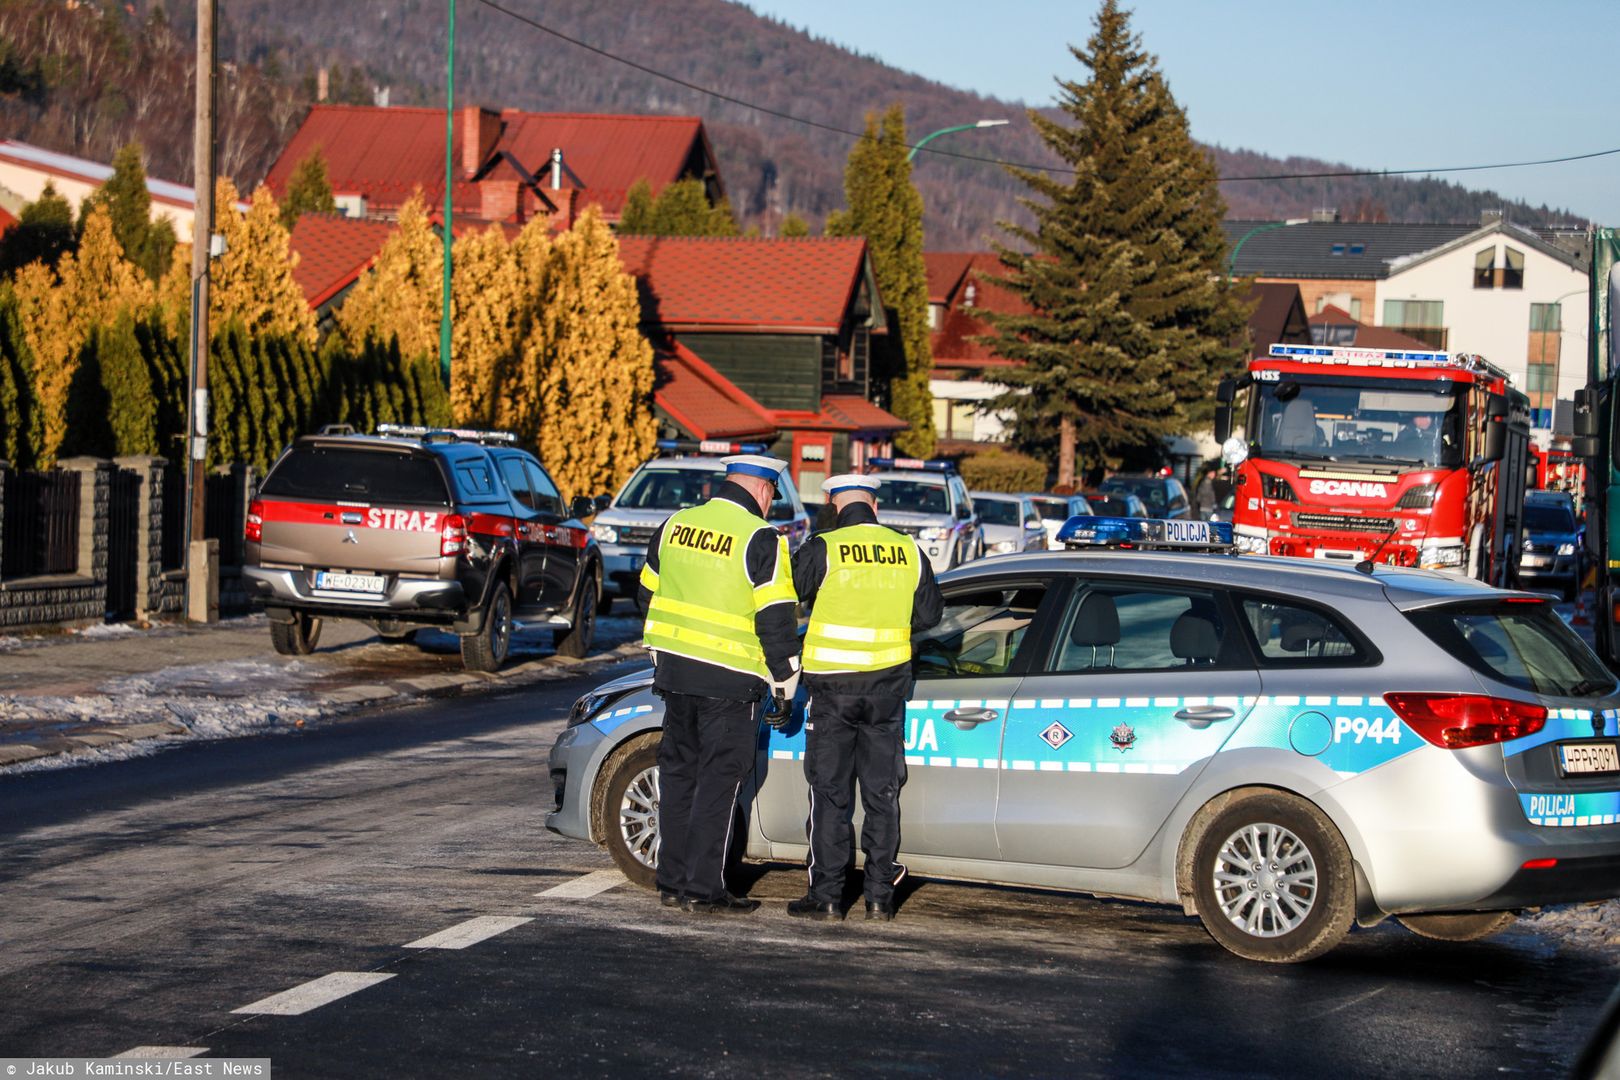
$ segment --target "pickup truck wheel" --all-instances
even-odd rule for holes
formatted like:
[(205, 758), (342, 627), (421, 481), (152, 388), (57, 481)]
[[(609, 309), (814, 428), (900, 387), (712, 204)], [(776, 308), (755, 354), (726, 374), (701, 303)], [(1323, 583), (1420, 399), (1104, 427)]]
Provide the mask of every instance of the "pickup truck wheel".
[(1193, 856), (1193, 882), (1198, 913), (1209, 934), (1227, 950), (1246, 959), (1276, 963), (1300, 962), (1320, 956), (1340, 942), (1349, 931), (1354, 913), (1354, 871), (1347, 845), (1329, 820), (1315, 806), (1292, 796), (1268, 793), (1235, 801), (1208, 824)]
[(628, 754), (620, 753), (608, 768), (605, 781), (604, 819), (606, 847), (615, 864), (633, 884), (650, 889), (655, 885), (659, 851), (659, 772), (657, 764), (657, 748), (655, 744), (642, 747)]
[(566, 631), (558, 631), (555, 635), (554, 645), (558, 654), (575, 659), (582, 659), (587, 655), (593, 640), (597, 603), (587, 583), (581, 587), (580, 595), (576, 599), (571, 628)]
[(321, 633), (322, 619), (302, 612), (294, 612), (292, 622), (286, 623), (271, 621), (270, 626), (272, 644), (278, 654), (286, 656), (302, 656), (311, 654), (316, 648)]
[(1436, 914), (1397, 916), (1397, 920), (1410, 931), (1422, 937), (1451, 942), (1464, 942), (1478, 940), (1504, 930), (1517, 920), (1517, 913), (1512, 911), (1490, 912), (1440, 913)]
[(486, 608), (483, 624), (478, 633), (459, 637), (464, 667), (469, 671), (494, 672), (500, 668), (509, 655), (513, 628), (511, 594), (505, 582), (496, 582)]

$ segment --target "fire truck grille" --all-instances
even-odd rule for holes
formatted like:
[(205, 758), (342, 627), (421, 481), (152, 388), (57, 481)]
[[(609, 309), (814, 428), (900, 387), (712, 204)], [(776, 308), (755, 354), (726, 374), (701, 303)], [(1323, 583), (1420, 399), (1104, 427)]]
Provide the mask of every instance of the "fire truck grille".
[(1313, 513), (1297, 513), (1292, 517), (1295, 528), (1376, 534), (1384, 535), (1394, 530), (1396, 522), (1392, 519), (1382, 518), (1363, 518), (1340, 515)]

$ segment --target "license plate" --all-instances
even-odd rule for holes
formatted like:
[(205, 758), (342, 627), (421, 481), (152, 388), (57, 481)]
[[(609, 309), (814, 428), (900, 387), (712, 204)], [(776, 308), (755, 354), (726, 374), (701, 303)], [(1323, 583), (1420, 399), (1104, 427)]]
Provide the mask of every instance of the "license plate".
[(1565, 775), (1613, 772), (1620, 771), (1620, 745), (1613, 743), (1573, 743), (1559, 745), (1562, 770)]
[(1165, 522), (1165, 540), (1174, 542), (1207, 544), (1211, 542), (1211, 531), (1208, 522), (1171, 519)]
[(368, 575), (327, 572), (317, 572), (315, 579), (315, 587), (319, 590), (381, 594), (385, 588), (385, 577), (378, 575)]
[(633, 555), (629, 557), (629, 568), (633, 571), (639, 571), (645, 561), (644, 556), (638, 555)]
[(1551, 561), (1547, 556), (1523, 556), (1521, 561), (1523, 566), (1534, 567), (1544, 567), (1549, 565)]

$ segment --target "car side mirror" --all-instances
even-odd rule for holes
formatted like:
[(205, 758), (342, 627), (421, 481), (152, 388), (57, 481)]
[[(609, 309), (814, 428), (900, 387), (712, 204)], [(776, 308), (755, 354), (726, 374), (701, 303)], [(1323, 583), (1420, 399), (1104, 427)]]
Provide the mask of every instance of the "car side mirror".
[(1224, 443), (1230, 438), (1232, 422), (1232, 405), (1225, 403), (1216, 405), (1214, 416), (1214, 438), (1217, 443)]
[(597, 501), (587, 496), (574, 496), (570, 503), (570, 516), (576, 518), (584, 518), (593, 514), (597, 508)]
[[(1597, 419), (1596, 401), (1597, 395), (1595, 390), (1588, 388), (1576, 389), (1574, 395), (1573, 430), (1574, 436), (1595, 436), (1599, 434)], [(1592, 456), (1581, 454), (1577, 451), (1578, 456)]]
[(599, 512), (606, 509), (611, 505), (612, 499), (612, 495), (608, 493), (604, 493), (596, 496), (593, 501), (595, 510)]
[(1601, 453), (1599, 439), (1594, 435), (1577, 435), (1571, 439), (1571, 451), (1576, 457), (1585, 458), (1596, 458)]
[(955, 516), (960, 520), (968, 520), (972, 515), (972, 508), (966, 504), (958, 504)]

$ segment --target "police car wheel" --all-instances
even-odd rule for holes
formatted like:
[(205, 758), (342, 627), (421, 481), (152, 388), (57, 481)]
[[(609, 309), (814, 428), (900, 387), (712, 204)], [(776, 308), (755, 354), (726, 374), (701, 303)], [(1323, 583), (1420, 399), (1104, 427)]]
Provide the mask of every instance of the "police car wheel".
[(1349, 932), (1354, 913), (1354, 878), (1349, 850), (1335, 828), (1317, 808), (1292, 796), (1267, 793), (1241, 799), (1220, 812), (1205, 828), (1193, 859), (1194, 885), (1198, 911), (1207, 931), (1221, 945), (1241, 958), (1287, 964), (1312, 959), (1329, 951)]
[(1517, 913), (1512, 911), (1490, 912), (1440, 913), (1434, 914), (1397, 916), (1397, 920), (1410, 931), (1420, 936), (1443, 941), (1464, 942), (1481, 939), (1504, 930), (1517, 920)]
[(656, 743), (619, 756), (611, 766), (605, 783), (604, 818), (606, 846), (616, 866), (634, 884), (650, 889), (655, 885), (659, 843), (658, 823), (659, 775)]
[(491, 672), (498, 670), (508, 657), (513, 630), (511, 594), (505, 582), (496, 582), (487, 603), (484, 620), (478, 633), (460, 636), (460, 644), (464, 667), (470, 671)]
[(270, 626), (273, 647), (279, 655), (302, 656), (311, 654), (317, 646), (322, 627), (322, 619), (303, 612), (294, 612), (290, 623), (271, 621)]

